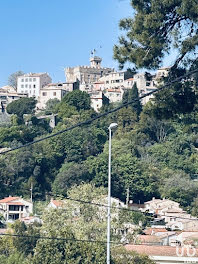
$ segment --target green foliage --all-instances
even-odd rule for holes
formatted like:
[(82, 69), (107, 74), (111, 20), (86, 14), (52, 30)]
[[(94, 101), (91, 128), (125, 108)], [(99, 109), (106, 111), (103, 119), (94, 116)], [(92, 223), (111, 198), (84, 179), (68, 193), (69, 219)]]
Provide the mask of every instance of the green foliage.
[(133, 89), (128, 89), (128, 90), (124, 92), (122, 100), (123, 103), (127, 103), (131, 101), (134, 101), (134, 103), (130, 104), (129, 107), (131, 107), (135, 113), (139, 116), (140, 113), (142, 109), (141, 103), (139, 97), (139, 95), (136, 83), (135, 83), (132, 88)]
[[(166, 53), (170, 51), (172, 47), (177, 48), (179, 56), (175, 61), (176, 64), (183, 60), (186, 55), (192, 55), (198, 44), (197, 32), (198, 18), (198, 12), (195, 0), (190, 2), (190, 8), (186, 1), (186, 0), (171, 1), (161, 0), (163, 1), (150, 0), (146, 1), (138, 0), (131, 0), (131, 7), (135, 10), (133, 18), (128, 18), (120, 20), (120, 29), (125, 31), (126, 35), (119, 37), (119, 45), (114, 45), (114, 58), (119, 61), (121, 68), (127, 61), (133, 63), (140, 68), (157, 68), (161, 63)], [(183, 30), (185, 27), (185, 33)]]
[(22, 253), (25, 255), (33, 254), (33, 250), (35, 247), (38, 240), (38, 238), (40, 234), (40, 225), (35, 223), (27, 226), (23, 223), (25, 222), (16, 221), (13, 226), (14, 233), (20, 236), (30, 236), (28, 237), (17, 237), (13, 238), (13, 244), (17, 251)]
[(67, 190), (72, 186), (76, 184), (77, 185), (78, 185), (83, 182), (87, 182), (90, 181), (90, 177), (87, 169), (85, 165), (86, 164), (79, 164), (72, 162), (70, 163), (63, 164), (62, 168), (61, 168), (59, 173), (57, 175), (52, 187), (53, 193), (57, 195), (67, 195)]
[(85, 92), (83, 92), (79, 90), (75, 90), (65, 95), (62, 101), (67, 104), (76, 108), (77, 111), (84, 110), (89, 110), (90, 108), (90, 99), (89, 95)]
[(9, 114), (15, 114), (21, 119), (23, 119), (23, 115), (26, 114), (30, 114), (34, 113), (35, 108), (36, 104), (36, 100), (32, 97), (28, 98), (21, 98), (12, 102), (9, 104), (8, 105), (6, 109)]
[(53, 111), (53, 110), (58, 103), (60, 103), (60, 101), (56, 98), (54, 99), (49, 99), (46, 104), (46, 110)]
[(132, 251), (128, 251), (124, 248), (120, 247), (116, 247), (112, 250), (113, 258), (112, 256), (113, 260), (112, 263), (115, 264), (150, 264), (154, 264), (154, 263), (148, 256), (144, 255), (139, 255), (136, 253)]

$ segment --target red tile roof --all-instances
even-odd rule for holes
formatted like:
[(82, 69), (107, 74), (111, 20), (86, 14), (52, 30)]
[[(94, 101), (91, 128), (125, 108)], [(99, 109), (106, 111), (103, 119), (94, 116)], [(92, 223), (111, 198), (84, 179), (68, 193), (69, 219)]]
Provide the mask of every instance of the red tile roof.
[(61, 207), (63, 205), (63, 201), (61, 200), (52, 200), (51, 202), (57, 207)]
[(150, 235), (153, 233), (163, 232), (167, 232), (168, 231), (164, 228), (148, 228), (143, 231), (145, 233), (143, 234)]
[[(129, 245), (131, 244), (127, 245), (126, 244), (125, 248), (130, 251), (134, 251), (140, 254), (145, 254), (149, 256), (177, 256), (177, 252), (176, 247), (166, 246), (159, 246), (139, 245)], [(184, 255), (182, 256), (187, 256), (187, 253), (185, 249), (184, 251)], [(198, 253), (198, 249), (196, 249), (196, 256)], [(181, 252), (181, 248), (179, 248), (179, 253)]]
[(157, 243), (161, 241), (162, 240), (158, 237), (154, 235), (140, 235), (139, 237), (138, 235), (138, 240), (142, 242), (140, 243)]
[(24, 204), (20, 202), (10, 202), (6, 204), (11, 205), (19, 205), (24, 206)]
[(15, 200), (20, 199), (19, 197), (7, 197), (5, 198), (1, 200), (0, 199), (0, 203), (8, 203)]

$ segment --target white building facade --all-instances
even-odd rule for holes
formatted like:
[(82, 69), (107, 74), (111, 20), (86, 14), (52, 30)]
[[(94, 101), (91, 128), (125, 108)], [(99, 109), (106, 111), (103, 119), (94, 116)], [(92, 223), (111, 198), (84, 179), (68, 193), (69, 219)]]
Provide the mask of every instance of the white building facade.
[(66, 94), (67, 93), (72, 91), (76, 89), (76, 83), (58, 83), (52, 84), (54, 83), (50, 84), (49, 84), (40, 89), (40, 91), (38, 99), (37, 108), (41, 110), (41, 109), (45, 109), (47, 101), (51, 99), (58, 99), (60, 102), (62, 99)]
[(29, 73), (18, 77), (17, 80), (17, 92), (19, 93), (23, 93), (28, 94), (28, 97), (33, 97), (37, 98), (39, 97), (41, 88), (42, 88), (53, 81), (52, 80), (48, 73)]
[(17, 220), (17, 219), (21, 220), (22, 218), (29, 217), (33, 212), (33, 206), (32, 202), (27, 201), (20, 197), (7, 197), (1, 200), (0, 201), (0, 212), (3, 216), (5, 220)]

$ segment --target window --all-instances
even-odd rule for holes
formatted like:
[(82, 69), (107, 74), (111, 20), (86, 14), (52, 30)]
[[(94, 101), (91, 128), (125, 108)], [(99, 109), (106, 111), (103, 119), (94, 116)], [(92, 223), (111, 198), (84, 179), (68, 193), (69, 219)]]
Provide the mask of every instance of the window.
[(24, 88), (24, 85), (21, 85), (21, 88)]
[(19, 206), (17, 205), (9, 205), (9, 211), (19, 211)]
[(56, 96), (56, 92), (53, 92), (53, 96)]
[(106, 81), (106, 84), (109, 84), (109, 81)]
[(31, 85), (29, 85), (29, 88), (31, 88)]
[(25, 82), (28, 82), (28, 78), (27, 79), (26, 77)]
[(36, 78), (33, 78), (34, 83), (36, 80)]
[(33, 85), (33, 88), (36, 88), (36, 85)]
[(29, 81), (32, 82), (32, 78), (29, 78)]
[(151, 83), (150, 82), (146, 82), (146, 86), (150, 86)]
[(24, 82), (24, 79), (21, 79), (21, 82)]
[[(47, 93), (45, 92), (42, 93), (43, 96), (47, 96)], [(34, 90), (34, 92), (35, 92), (35, 91)]]
[(26, 83), (25, 88), (28, 88), (28, 84), (27, 85)]
[(25, 93), (28, 93), (27, 89), (26, 91), (25, 89)]

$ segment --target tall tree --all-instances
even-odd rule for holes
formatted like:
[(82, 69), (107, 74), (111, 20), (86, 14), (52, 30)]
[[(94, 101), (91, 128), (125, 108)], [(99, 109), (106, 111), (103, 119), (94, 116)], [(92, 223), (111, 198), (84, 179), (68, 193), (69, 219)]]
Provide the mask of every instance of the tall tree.
[(17, 89), (17, 77), (22, 75), (25, 73), (22, 71), (18, 71), (13, 73), (8, 77), (8, 85), (12, 86), (14, 89)]
[(32, 98), (21, 98), (12, 102), (9, 104), (8, 105), (6, 109), (9, 114), (16, 114), (19, 118), (23, 118), (23, 115), (26, 114), (30, 114), (34, 113), (35, 108), (36, 104), (36, 100), (35, 99), (31, 97)]
[(75, 90), (65, 95), (62, 101), (66, 103), (71, 106), (73, 106), (78, 110), (76, 111), (83, 110), (89, 110), (90, 108), (90, 96), (85, 92), (83, 92), (79, 90)]
[(125, 92), (123, 96), (123, 103), (128, 103), (126, 102), (134, 101), (130, 106), (137, 114), (138, 115), (139, 115), (142, 109), (142, 107), (139, 97), (139, 95), (136, 83), (135, 82), (132, 88), (133, 89), (130, 89), (126, 91)]
[(114, 58), (119, 61), (121, 69), (126, 62), (133, 62), (139, 69), (144, 67), (152, 69), (157, 68), (161, 63), (165, 55), (174, 47), (178, 51), (178, 56), (175, 60), (175, 67), (180, 62), (187, 58), (191, 58), (193, 62), (196, 58), (194, 53), (198, 45), (198, 36), (197, 32), (198, 24), (198, 6), (196, 1), (176, 0), (172, 0), (168, 1), (164, 0), (131, 0), (131, 5), (135, 12), (134, 18), (125, 18), (120, 21), (120, 29), (125, 31), (126, 35), (119, 37), (119, 44), (114, 46)]

